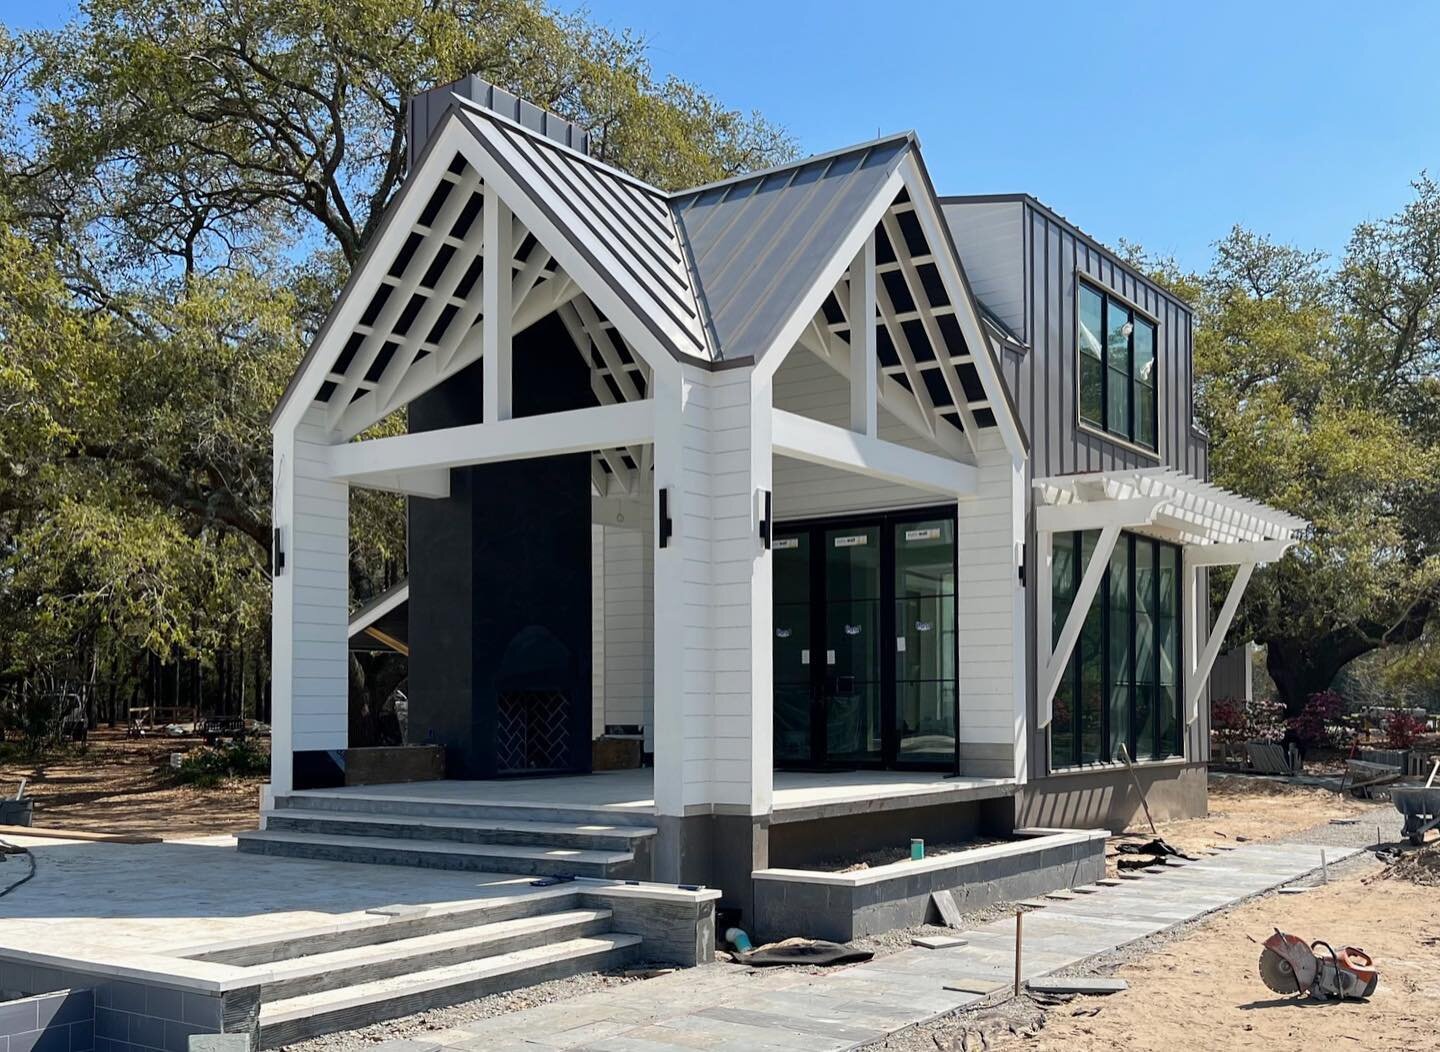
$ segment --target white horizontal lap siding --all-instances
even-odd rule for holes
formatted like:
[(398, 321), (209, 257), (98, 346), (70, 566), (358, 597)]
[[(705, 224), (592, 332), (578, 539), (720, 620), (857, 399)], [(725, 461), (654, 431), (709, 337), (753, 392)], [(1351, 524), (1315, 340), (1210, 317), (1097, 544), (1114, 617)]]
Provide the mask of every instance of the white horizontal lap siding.
[(592, 682), (592, 737), (597, 738), (604, 734), (606, 703), (605, 669), (606, 663), (605, 526), (592, 524), (591, 572)]
[(653, 537), (649, 522), (640, 518), (635, 528), (604, 527), (604, 654), (604, 723), (608, 725), (649, 725), (653, 706), (653, 594), (654, 582)]
[[(684, 368), (682, 394), (657, 386), (656, 485), (670, 487), (673, 534), (669, 549), (654, 550), (654, 686), (657, 809), (664, 815), (722, 805), (760, 812), (769, 808), (769, 651), (765, 648), (757, 660), (757, 634), (769, 642), (768, 578), (759, 585), (761, 558), (754, 517), (754, 490), (769, 485), (768, 470), (757, 472), (753, 434), (751, 370), (704, 371)], [(766, 755), (764, 770), (754, 759), (761, 749)], [(763, 677), (764, 692), (755, 688)]]
[[(777, 520), (792, 520), (850, 512), (935, 504), (939, 498), (935, 494), (790, 458), (776, 457), (773, 464), (774, 508)], [(796, 348), (786, 357), (773, 378), (774, 407), (839, 427), (850, 427), (849, 382), (806, 349)], [(894, 443), (935, 451), (882, 409), (879, 415), (878, 436)]]
[(311, 409), (291, 436), (277, 434), (274, 448), (276, 476), (274, 517), (285, 559), (284, 569), (273, 581), (272, 652), (272, 783), (279, 792), (289, 789), (294, 751), (341, 749), (347, 745), (348, 679), (348, 486), (324, 478), (325, 431), (317, 425)]
[(1018, 579), (1017, 545), (1020, 528), (1017, 490), (1020, 485), (1011, 455), (984, 443), (978, 455), (979, 483), (977, 494), (957, 502), (959, 580), (957, 585), (960, 659), (959, 740), (963, 743), (1017, 747), (1017, 697), (1024, 695), (1017, 684), (1017, 656), (1023, 653), (1023, 590)]

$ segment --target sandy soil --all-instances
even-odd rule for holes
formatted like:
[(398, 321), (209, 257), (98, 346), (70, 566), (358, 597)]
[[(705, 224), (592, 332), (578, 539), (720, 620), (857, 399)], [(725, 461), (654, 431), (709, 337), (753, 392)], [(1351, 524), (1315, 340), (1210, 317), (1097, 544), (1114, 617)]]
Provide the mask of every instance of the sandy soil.
[[(1354, 1048), (1369, 1051), (1440, 1049), (1435, 1006), (1440, 996), (1440, 929), (1435, 890), (1397, 879), (1365, 881), (1358, 874), (1297, 896), (1264, 896), (1199, 926), (1187, 936), (1115, 971), (1130, 984), (1128, 991), (1107, 997), (1082, 998), (1047, 1011), (1044, 1028), (1034, 1037), (1006, 1039), (991, 1047), (1083, 1052), (1122, 1048), (1139, 1052), (1201, 1047), (1263, 1049), (1269, 1052), (1322, 1048)], [(1274, 994), (1260, 982), (1256, 967), (1261, 941), (1276, 927), (1307, 938), (1360, 946), (1375, 958), (1382, 978), (1374, 996), (1368, 1002), (1333, 1004)]]
[(207, 790), (175, 785), (168, 774), (169, 753), (200, 746), (199, 738), (126, 740), (123, 730), (96, 729), (86, 749), (70, 749), (39, 762), (17, 761), (0, 764), (0, 794), (13, 795), (20, 777), (28, 778), (27, 794), (35, 798), (33, 825), (94, 832), (145, 834), (176, 837), (255, 829), (258, 811), (258, 790), (263, 778), (236, 779)]
[[(1324, 789), (1303, 787), (1261, 779), (1211, 776), (1209, 787), (1209, 814), (1202, 818), (1156, 823), (1160, 837), (1183, 853), (1194, 854), (1219, 846), (1231, 846), (1249, 841), (1262, 841), (1285, 837), (1330, 819), (1359, 818), (1372, 824), (1379, 822), (1386, 840), (1395, 836), (1398, 820), (1387, 804), (1378, 809), (1375, 803), (1356, 800)], [(1111, 838), (1107, 854), (1108, 875), (1115, 876), (1118, 842), (1139, 838), (1149, 840), (1150, 832), (1142, 817), (1128, 831), (1130, 835)]]

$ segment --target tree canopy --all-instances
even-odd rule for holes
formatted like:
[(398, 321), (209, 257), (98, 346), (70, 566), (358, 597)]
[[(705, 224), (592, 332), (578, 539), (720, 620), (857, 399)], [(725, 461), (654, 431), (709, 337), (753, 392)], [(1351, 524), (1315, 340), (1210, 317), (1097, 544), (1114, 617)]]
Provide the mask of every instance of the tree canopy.
[[(270, 472), (269, 412), (405, 175), (405, 102), (418, 91), (474, 73), (588, 128), (599, 156), (665, 187), (696, 183), (772, 164), (794, 153), (789, 136), (757, 115), (737, 112), (684, 80), (656, 77), (642, 39), (527, 0), (361, 0), (343, 5), (305, 0), (84, 0), (73, 23), (54, 31), (0, 36), (0, 388), (0, 681), (63, 665), (93, 679), (101, 664), (133, 681), (143, 656), (214, 660), (222, 649), (258, 663), (268, 635)], [(403, 504), (396, 498), (364, 492), (352, 504), (352, 586), (358, 602), (404, 574)]]
[(1414, 199), (1393, 217), (1357, 226), (1342, 257), (1336, 262), (1238, 227), (1216, 245), (1214, 262), (1203, 275), (1184, 275), (1162, 261), (1141, 261), (1197, 305), (1194, 357), (1197, 419), (1210, 435), (1212, 478), (1223, 486), (1304, 516), (1314, 525), (1292, 555), (1255, 576), (1232, 634), (1265, 644), (1269, 671), (1292, 714), (1313, 693), (1326, 689), (1349, 663), (1370, 651), (1419, 639), (1433, 618), (1440, 573), (1440, 491), (1435, 484), (1440, 452), (1440, 186), (1424, 175), (1414, 185)]

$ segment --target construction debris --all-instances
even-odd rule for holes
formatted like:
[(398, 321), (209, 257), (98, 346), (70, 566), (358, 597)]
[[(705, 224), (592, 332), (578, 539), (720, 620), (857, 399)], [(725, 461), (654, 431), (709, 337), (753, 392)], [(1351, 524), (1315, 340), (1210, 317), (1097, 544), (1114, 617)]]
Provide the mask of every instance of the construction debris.
[(961, 911), (955, 902), (952, 892), (948, 889), (931, 893), (931, 902), (945, 927), (958, 928), (964, 923)]
[(1119, 978), (1094, 976), (1088, 977), (1043, 977), (1029, 980), (1028, 985), (1031, 991), (1047, 994), (1070, 994), (1101, 995), (1119, 992), (1128, 989), (1128, 981)]
[(942, 949), (966, 946), (968, 941), (962, 939), (946, 936), (915, 936), (912, 940), (912, 945), (922, 948), (931, 949)]

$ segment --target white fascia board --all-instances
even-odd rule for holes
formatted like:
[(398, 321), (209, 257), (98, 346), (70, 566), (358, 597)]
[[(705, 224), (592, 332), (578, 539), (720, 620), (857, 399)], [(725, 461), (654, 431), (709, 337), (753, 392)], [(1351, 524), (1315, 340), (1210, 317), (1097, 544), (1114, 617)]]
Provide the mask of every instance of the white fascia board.
[(1012, 413), (1008, 391), (996, 365), (997, 357), (963, 273), (963, 264), (948, 250), (953, 241), (927, 181), (922, 175), (913, 152), (903, 159), (898, 169), (911, 200), (947, 294), (955, 308), (955, 318), (971, 351), (971, 356), (1000, 431), (1011, 455), (1026, 457), (1026, 444)]
[(802, 334), (826, 299), (839, 283), (898, 195), (904, 184), (898, 167), (874, 195), (855, 224), (838, 245), (831, 258), (775, 337), (757, 358), (755, 368), (758, 380), (768, 381), (798, 344)]
[(350, 479), (351, 485), (362, 488), (430, 499), (444, 499), (450, 497), (450, 471), (446, 468), (425, 468), (374, 473)]
[(421, 189), (435, 187), (462, 143), (472, 137), (452, 118), (444, 121), (433, 137), (424, 164), (408, 177), (406, 187), (391, 204), (392, 213), (382, 222), (380, 233), (358, 264), (354, 283), (343, 292), (315, 349), (272, 428), (276, 434), (292, 432), (316, 397), (338, 355), (368, 307), (376, 287), (407, 240), (432, 196)]
[(941, 457), (882, 440), (860, 435), (845, 428), (819, 422), (784, 410), (771, 410), (773, 450), (775, 454), (954, 497), (974, 494), (978, 487), (978, 471), (973, 465)]
[[(562, 231), (490, 154), (491, 149), (507, 156), (510, 163), (518, 168), (523, 165), (513, 155), (514, 151), (496, 135), (487, 133), (484, 121), (461, 111), (457, 119), (470, 132), (460, 137), (458, 150), (480, 174), (485, 185), (492, 188), (520, 221), (551, 254), (565, 273), (601, 310), (652, 369), (669, 373), (678, 369), (680, 364), (631, 307), (591, 265), (586, 255), (575, 246), (587, 236), (572, 227)], [(616, 266), (614, 275), (625, 287), (631, 298), (641, 303), (650, 298), (647, 291)], [(597, 259), (603, 259), (612, 252), (590, 238), (586, 248)]]
[(331, 446), (327, 451), (329, 477), (365, 486), (368, 478), (494, 462), (524, 459), (636, 445), (652, 441), (654, 426), (653, 402), (645, 400), (438, 430)]
[(1057, 533), (1103, 529), (1109, 526), (1130, 527), (1148, 526), (1153, 521), (1159, 509), (1167, 503), (1164, 499), (1150, 498), (1131, 498), (1127, 499), (1085, 502), (1057, 505), (1040, 505), (1035, 512), (1035, 529), (1041, 533)]
[(1290, 547), (1294, 546), (1295, 540), (1275, 540), (1186, 545), (1185, 558), (1188, 564), (1195, 567), (1238, 565), (1249, 563), (1263, 564), (1279, 561)]

